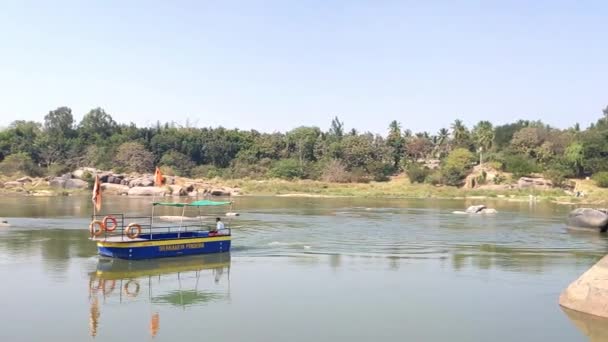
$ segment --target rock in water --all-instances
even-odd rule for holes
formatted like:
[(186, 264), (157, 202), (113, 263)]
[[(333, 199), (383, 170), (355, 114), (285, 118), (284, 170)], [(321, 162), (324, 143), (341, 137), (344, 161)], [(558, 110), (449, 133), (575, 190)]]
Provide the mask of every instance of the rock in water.
[(562, 293), (559, 300), (559, 304), (566, 308), (592, 315), (608, 318), (608, 256), (605, 256), (574, 282)]
[(483, 210), (484, 209), (486, 209), (486, 206), (484, 205), (477, 205), (475, 206), (471, 206), (468, 208), (467, 208), (466, 212), (471, 214), (472, 213), (477, 213)]
[(498, 213), (496, 209), (490, 208), (485, 208), (481, 210), (477, 213), (484, 214), (496, 214)]
[(608, 215), (605, 210), (601, 210), (589, 208), (579, 208), (574, 210), (569, 214), (567, 223), (569, 228), (580, 229), (584, 229), (596, 231), (601, 232), (605, 232), (608, 228)]

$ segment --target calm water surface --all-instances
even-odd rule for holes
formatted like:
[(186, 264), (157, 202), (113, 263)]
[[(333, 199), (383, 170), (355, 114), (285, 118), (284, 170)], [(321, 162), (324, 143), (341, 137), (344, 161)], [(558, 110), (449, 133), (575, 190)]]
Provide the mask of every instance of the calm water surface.
[[(567, 232), (563, 220), (571, 208), (556, 205), (501, 202), (489, 203), (500, 211), (495, 217), (462, 216), (451, 214), (479, 201), (258, 198), (238, 198), (235, 210), (242, 214), (226, 223), (233, 228), (233, 250), (230, 254), (131, 262), (99, 258), (87, 232), (91, 206), (88, 197), (34, 198), (0, 198), (0, 216), (7, 218), (12, 226), (0, 229), (0, 341), (175, 341), (182, 340), (245, 341), (355, 341), (395, 340), (422, 341), (588, 341), (556, 303), (560, 292), (608, 251), (608, 238), (596, 234)], [(150, 199), (105, 198), (104, 211), (149, 214)], [(170, 210), (159, 214), (180, 215)]]

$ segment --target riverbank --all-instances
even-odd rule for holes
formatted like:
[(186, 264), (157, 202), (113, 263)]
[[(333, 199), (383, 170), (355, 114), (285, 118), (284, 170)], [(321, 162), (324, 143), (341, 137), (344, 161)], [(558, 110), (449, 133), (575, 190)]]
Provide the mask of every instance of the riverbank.
[[(215, 194), (220, 196), (272, 196), (295, 197), (360, 197), (383, 198), (400, 198), (475, 199), (494, 198), (515, 201), (549, 201), (561, 204), (584, 204), (601, 206), (608, 204), (608, 189), (599, 188), (590, 180), (576, 180), (575, 190), (581, 192), (585, 196), (577, 197), (561, 189), (542, 189), (530, 188), (524, 189), (460, 188), (449, 186), (436, 186), (428, 184), (413, 184), (405, 177), (395, 177), (386, 182), (354, 183), (336, 183), (307, 180), (285, 180), (277, 179), (261, 180), (239, 179), (229, 180), (217, 178), (211, 179), (193, 179), (178, 177), (171, 177), (172, 184), (162, 188), (162, 195), (168, 196), (175, 195), (198, 197), (211, 196)], [(67, 196), (86, 193), (89, 189), (74, 189), (56, 188), (47, 182), (35, 181), (18, 182), (6, 176), (0, 176), (0, 182), (14, 184), (0, 188), (0, 193), (7, 195), (42, 196)], [(209, 191), (192, 191), (192, 185), (200, 185)], [(224, 192), (215, 189), (238, 189), (238, 192)], [(111, 194), (121, 194), (112, 192), (116, 185), (105, 190)], [(128, 190), (129, 186), (124, 186), (124, 191)]]

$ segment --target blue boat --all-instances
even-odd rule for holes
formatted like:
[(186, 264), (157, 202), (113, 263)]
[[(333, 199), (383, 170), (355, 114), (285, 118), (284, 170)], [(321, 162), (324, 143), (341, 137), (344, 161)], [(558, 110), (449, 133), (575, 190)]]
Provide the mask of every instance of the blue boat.
[[(185, 216), (186, 209), (198, 209), (200, 214), (201, 209), (205, 207), (230, 205), (232, 202), (225, 202), (205, 200), (200, 200), (189, 203), (159, 202), (152, 203), (152, 215), (148, 217), (135, 217), (122, 214), (94, 215), (89, 227), (91, 239), (97, 243), (98, 253), (103, 256), (131, 260), (148, 259), (189, 255), (229, 252), (231, 244), (231, 230), (228, 228), (217, 231), (213, 229), (215, 222), (205, 224), (205, 217), (201, 216), (191, 217)], [(178, 219), (173, 222), (163, 222), (162, 216), (154, 217), (154, 208), (159, 206), (166, 207), (182, 208), (182, 216), (173, 217)]]

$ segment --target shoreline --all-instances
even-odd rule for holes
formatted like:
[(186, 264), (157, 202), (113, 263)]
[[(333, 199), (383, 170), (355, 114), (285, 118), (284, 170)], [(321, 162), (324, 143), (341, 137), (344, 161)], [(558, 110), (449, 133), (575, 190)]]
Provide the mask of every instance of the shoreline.
[[(393, 180), (386, 182), (356, 183), (329, 183), (314, 181), (301, 181), (267, 180), (258, 181), (248, 180), (212, 180), (217, 184), (231, 184), (242, 189), (242, 193), (235, 197), (245, 196), (250, 197), (261, 196), (295, 198), (366, 198), (409, 199), (472, 200), (497, 200), (515, 202), (543, 202), (547, 201), (561, 205), (591, 205), (600, 206), (608, 203), (604, 198), (608, 198), (608, 191), (598, 188), (594, 190), (598, 193), (592, 192), (593, 196), (583, 197), (576, 197), (566, 194), (562, 189), (486, 189), (480, 188), (468, 189), (445, 186), (434, 186), (426, 184), (414, 184), (401, 180)], [(27, 187), (16, 189), (0, 188), (0, 194), (5, 196), (24, 197), (46, 197), (87, 195), (91, 190), (71, 190), (47, 188), (31, 188)], [(167, 195), (166, 197), (189, 197)], [(226, 198), (219, 195), (217, 198)]]

